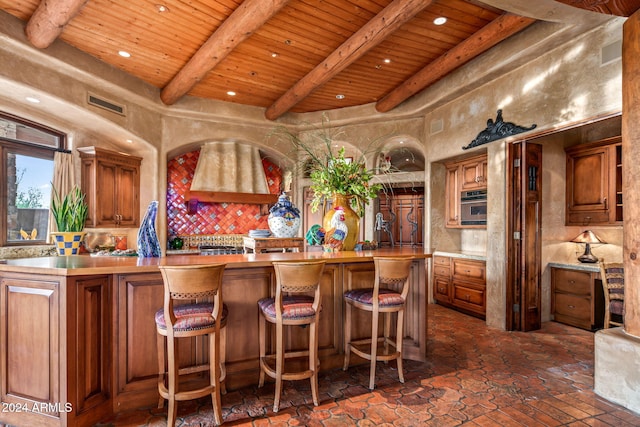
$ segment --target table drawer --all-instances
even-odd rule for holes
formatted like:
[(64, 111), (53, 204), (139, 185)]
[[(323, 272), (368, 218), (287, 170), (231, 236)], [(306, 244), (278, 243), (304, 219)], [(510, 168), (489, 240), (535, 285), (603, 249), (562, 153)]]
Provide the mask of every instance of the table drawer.
[(553, 270), (553, 274), (554, 292), (565, 292), (574, 294), (591, 295), (591, 274), (588, 272), (565, 269), (559, 269), (557, 268)]
[(558, 315), (565, 316), (585, 321), (590, 323), (591, 317), (591, 297), (572, 294), (555, 293), (554, 309), (554, 313)]

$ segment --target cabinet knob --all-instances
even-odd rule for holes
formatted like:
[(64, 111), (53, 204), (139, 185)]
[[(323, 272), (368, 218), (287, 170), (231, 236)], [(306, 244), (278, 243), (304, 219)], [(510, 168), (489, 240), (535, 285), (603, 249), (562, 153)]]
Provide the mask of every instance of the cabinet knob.
[(470, 299), (470, 295), (468, 294), (466, 295), (465, 296), (466, 300), (469, 301)]

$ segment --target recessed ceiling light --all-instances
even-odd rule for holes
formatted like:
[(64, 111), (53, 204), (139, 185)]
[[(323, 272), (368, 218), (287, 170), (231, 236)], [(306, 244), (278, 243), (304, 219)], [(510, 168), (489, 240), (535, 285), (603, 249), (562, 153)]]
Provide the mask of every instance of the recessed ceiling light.
[(122, 50), (117, 53), (122, 57), (127, 58), (131, 57), (131, 54), (129, 52), (125, 51), (122, 51)]
[(341, 94), (337, 94), (336, 97), (336, 99), (341, 100), (345, 98), (345, 95)]
[(133, 140), (131, 139), (127, 139), (126, 142), (129, 143), (133, 143)]
[(236, 92), (232, 91), (227, 91), (227, 95), (232, 96), (236, 96)]
[(34, 103), (40, 103), (40, 100), (37, 98), (29, 96), (29, 97), (24, 98), (29, 102)]
[(271, 57), (275, 58), (279, 56), (280, 55), (276, 52), (272, 52), (271, 55)]
[(442, 25), (446, 23), (447, 22), (447, 18), (443, 17), (439, 17), (435, 19), (433, 21), (435, 25)]
[(383, 60), (383, 62), (388, 64), (391, 63), (391, 59), (387, 58)]
[(155, 7), (158, 12), (162, 13), (167, 12), (169, 11), (168, 7), (162, 4), (156, 4)]

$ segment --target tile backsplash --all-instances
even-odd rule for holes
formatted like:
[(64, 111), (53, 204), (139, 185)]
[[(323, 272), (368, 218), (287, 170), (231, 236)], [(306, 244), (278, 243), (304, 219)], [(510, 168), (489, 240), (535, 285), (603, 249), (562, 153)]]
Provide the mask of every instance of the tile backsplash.
[[(200, 151), (198, 150), (183, 154), (169, 161), (167, 167), (168, 187), (167, 196), (167, 216), (168, 236), (187, 235), (246, 234), (250, 229), (268, 228), (267, 215), (260, 215), (260, 205), (229, 203), (198, 203), (198, 208), (195, 214), (188, 214), (184, 196), (186, 191), (190, 188)], [(279, 194), (282, 181), (282, 170), (267, 159), (262, 160), (270, 194)]]

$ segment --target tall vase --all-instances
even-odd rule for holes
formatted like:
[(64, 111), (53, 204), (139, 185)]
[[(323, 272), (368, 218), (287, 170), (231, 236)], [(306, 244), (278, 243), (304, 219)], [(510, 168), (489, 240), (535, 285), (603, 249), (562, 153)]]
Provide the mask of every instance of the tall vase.
[(340, 206), (343, 210), (344, 218), (344, 222), (347, 228), (347, 234), (343, 242), (342, 249), (344, 251), (352, 251), (357, 243), (359, 235), (359, 221), (360, 219), (356, 212), (351, 209), (350, 196), (335, 194), (333, 198), (333, 203), (332, 208), (325, 215), (323, 219), (323, 227), (327, 232), (332, 228), (331, 221), (335, 213), (335, 208)]
[(148, 207), (139, 229), (137, 237), (138, 253), (138, 257), (160, 257), (161, 255), (160, 243), (155, 230), (155, 223), (158, 206), (158, 201), (152, 201)]

